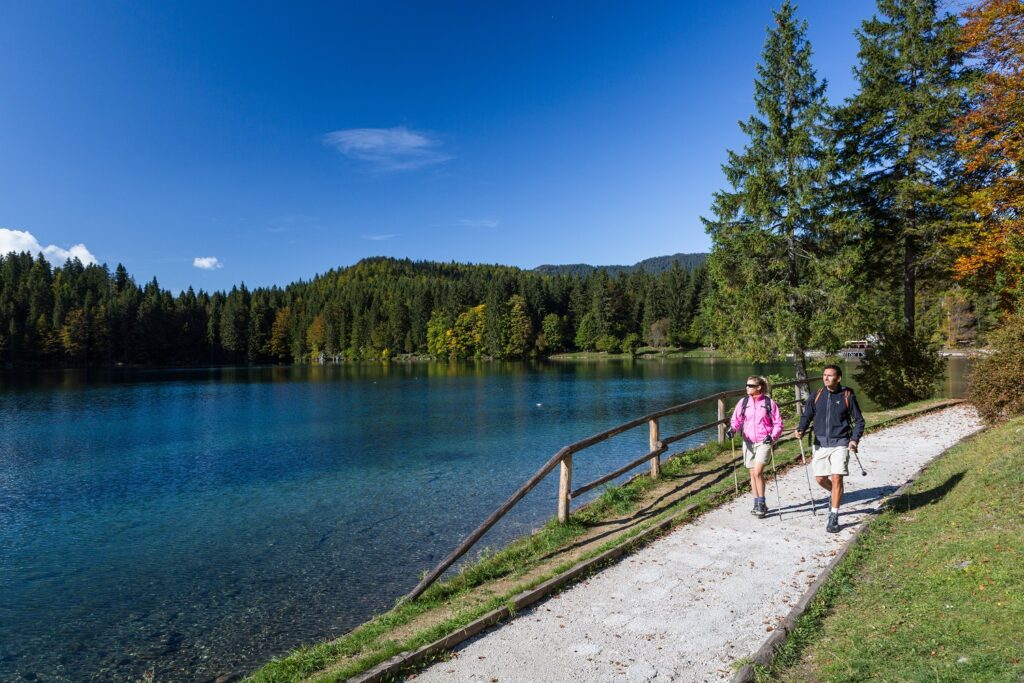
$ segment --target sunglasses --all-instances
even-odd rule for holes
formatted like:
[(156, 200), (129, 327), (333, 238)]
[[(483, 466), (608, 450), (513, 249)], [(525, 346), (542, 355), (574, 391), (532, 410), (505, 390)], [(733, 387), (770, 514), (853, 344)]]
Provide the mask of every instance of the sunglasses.
[(748, 388), (760, 388), (760, 384), (751, 384), (747, 383), (749, 384), (744, 385)]

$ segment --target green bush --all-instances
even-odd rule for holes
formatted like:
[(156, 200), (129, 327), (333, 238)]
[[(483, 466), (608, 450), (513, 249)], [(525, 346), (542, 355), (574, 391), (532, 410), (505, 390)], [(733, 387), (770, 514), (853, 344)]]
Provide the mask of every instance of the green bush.
[(641, 340), (638, 334), (634, 333), (630, 333), (625, 336), (620, 345), (620, 349), (622, 353), (634, 354), (641, 345)]
[(1024, 327), (1024, 311), (1018, 311), (991, 335), (991, 354), (976, 361), (968, 377), (968, 397), (985, 421), (991, 424), (1024, 414)]
[(781, 406), (795, 399), (795, 387), (791, 386), (776, 388), (773, 385), (793, 381), (794, 378), (776, 374), (767, 376), (771, 387), (770, 395), (773, 401), (780, 404), (780, 414), (787, 427), (796, 423), (796, 404)]
[(597, 350), (609, 353), (615, 353), (619, 352), (621, 341), (613, 335), (603, 335), (597, 339), (596, 346)]
[(865, 392), (880, 408), (887, 409), (896, 407), (915, 401), (927, 399), (934, 395), (936, 386), (945, 376), (946, 361), (938, 355), (938, 348), (922, 334), (908, 335), (899, 326), (892, 326), (880, 334), (876, 346), (868, 350), (861, 365), (854, 373), (854, 377)]

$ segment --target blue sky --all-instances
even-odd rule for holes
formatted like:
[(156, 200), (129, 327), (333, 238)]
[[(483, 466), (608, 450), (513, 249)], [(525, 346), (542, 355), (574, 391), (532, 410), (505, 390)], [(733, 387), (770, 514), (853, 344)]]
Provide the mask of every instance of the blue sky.
[[(243, 281), (250, 286), (280, 285), (375, 255), (536, 267), (544, 263), (628, 264), (652, 256), (710, 249), (700, 221), (723, 182), (719, 164), (744, 142), (736, 123), (752, 112), (753, 77), (775, 2), (418, 2), (248, 3), (0, 1), (0, 247), (43, 249), (56, 261), (69, 253), (88, 254), (113, 267), (120, 262), (141, 282), (155, 276), (165, 288), (224, 289)], [(857, 45), (852, 31), (875, 10), (873, 2), (816, 0), (798, 4), (798, 15), (807, 19), (819, 77), (827, 78), (833, 101), (851, 94)]]

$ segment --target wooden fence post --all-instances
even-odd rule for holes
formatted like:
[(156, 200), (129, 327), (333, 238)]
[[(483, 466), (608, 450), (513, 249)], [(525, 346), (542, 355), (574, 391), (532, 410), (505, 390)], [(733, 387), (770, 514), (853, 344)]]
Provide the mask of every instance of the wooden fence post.
[(563, 524), (568, 521), (570, 510), (570, 493), (572, 489), (572, 462), (573, 456), (571, 452), (561, 460), (560, 469), (560, 480), (557, 517), (558, 515), (558, 522)]
[[(718, 421), (724, 420), (726, 416), (725, 399), (720, 397), (717, 402), (718, 410)], [(725, 442), (726, 424), (718, 424), (718, 442), (721, 444)]]
[[(658, 419), (653, 419), (649, 421), (649, 450), (653, 452), (659, 448), (660, 444), (660, 433)], [(651, 459), (651, 475), (652, 479), (659, 479), (661, 471), (660, 453)]]

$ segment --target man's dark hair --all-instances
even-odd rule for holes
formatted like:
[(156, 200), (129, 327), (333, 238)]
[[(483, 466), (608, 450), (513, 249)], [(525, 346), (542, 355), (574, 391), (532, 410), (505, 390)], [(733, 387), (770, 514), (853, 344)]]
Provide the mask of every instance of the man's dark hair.
[(842, 378), (843, 375), (842, 370), (839, 366), (832, 364), (824, 366), (823, 370), (834, 370), (839, 378)]

